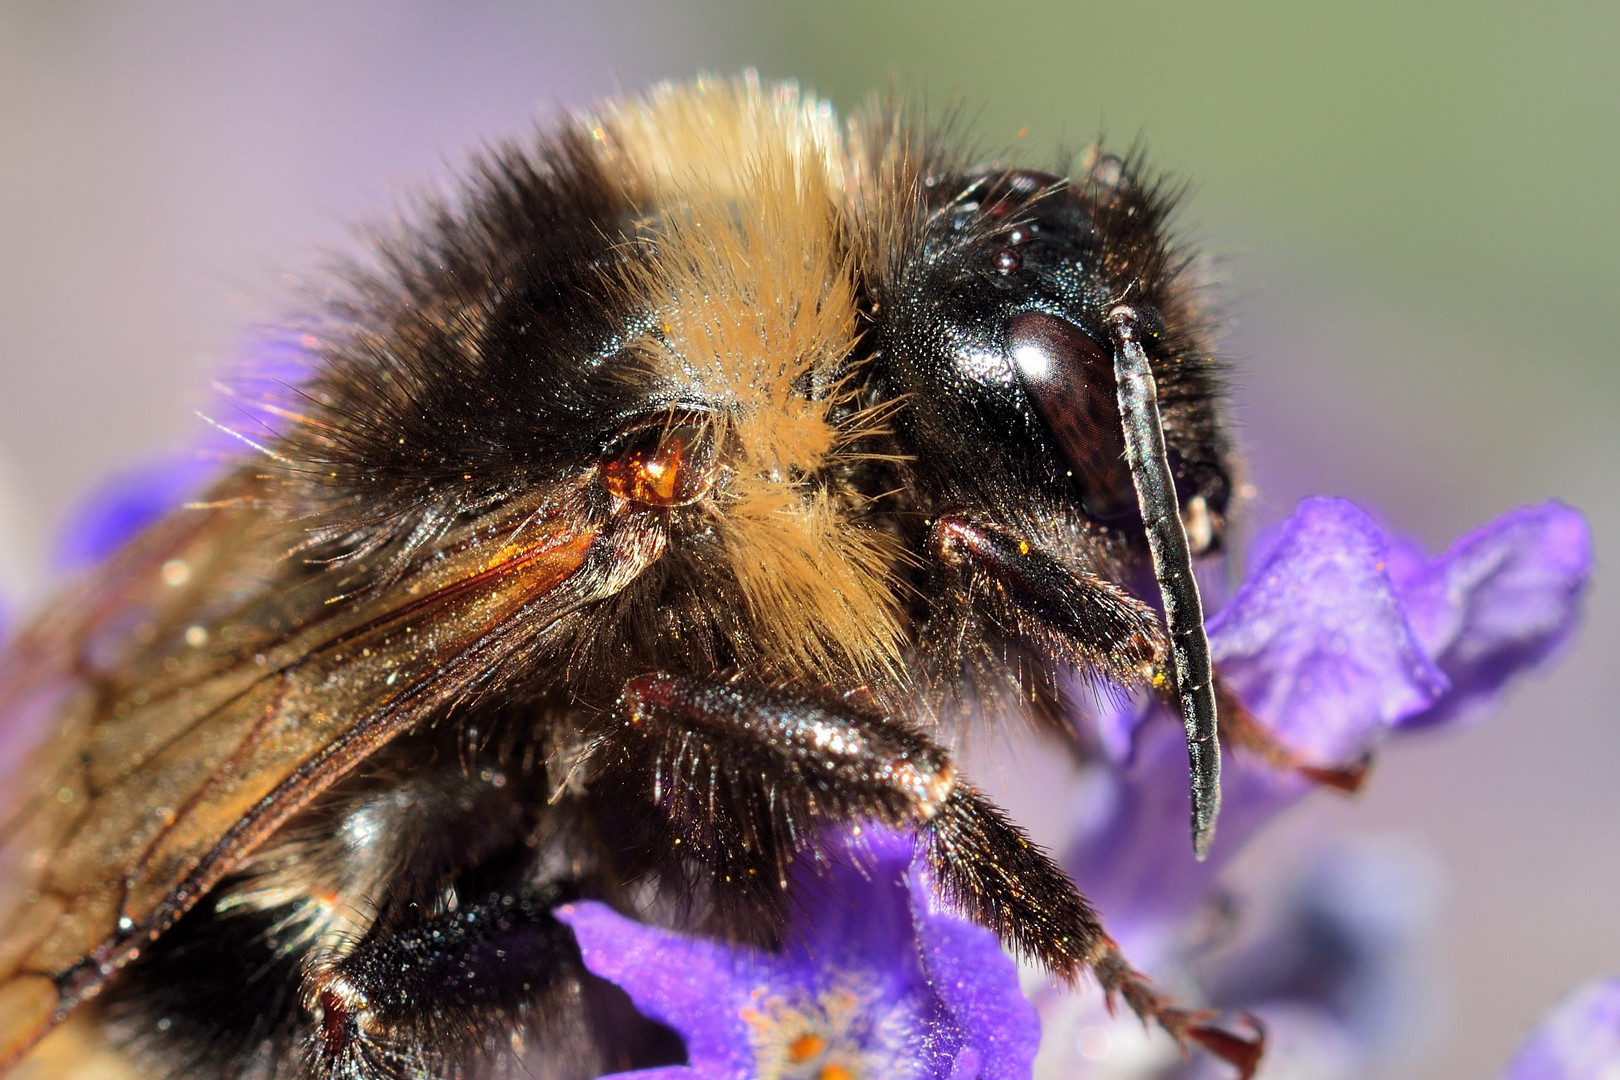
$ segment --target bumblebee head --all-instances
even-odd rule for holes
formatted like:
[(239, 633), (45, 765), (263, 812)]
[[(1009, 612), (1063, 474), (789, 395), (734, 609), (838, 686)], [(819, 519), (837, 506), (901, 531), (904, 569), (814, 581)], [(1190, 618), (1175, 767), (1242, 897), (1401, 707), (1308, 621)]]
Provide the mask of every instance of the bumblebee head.
[(1160, 419), (1157, 426), (1192, 555), (1220, 549), (1234, 484), (1233, 450), (1225, 414), (1223, 370), (1212, 354), (1210, 318), (1202, 305), (1196, 267), (1170, 242), (1165, 225), (1173, 200), (1162, 186), (1143, 182), (1130, 163), (1102, 154), (1076, 181), (1027, 170), (957, 171), (920, 179), (916, 236), (905, 256), (891, 261), (878, 289), (878, 363), (898, 394), (907, 395), (906, 430), (921, 460), (940, 463), (920, 471), (944, 500), (991, 506), (1008, 485), (1037, 492), (1041, 502), (1072, 509), (1087, 526), (1141, 551), (1144, 513), (1116, 371), (1123, 327), (1139, 342), (1152, 377)]

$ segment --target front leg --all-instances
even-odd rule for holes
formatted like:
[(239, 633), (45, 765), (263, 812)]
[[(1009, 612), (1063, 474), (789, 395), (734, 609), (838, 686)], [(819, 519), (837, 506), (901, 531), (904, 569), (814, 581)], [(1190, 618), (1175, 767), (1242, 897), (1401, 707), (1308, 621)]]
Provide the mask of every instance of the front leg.
[[(1173, 714), (1179, 709), (1175, 684), (1167, 667), (1170, 645), (1159, 612), (1105, 578), (1070, 567), (1044, 551), (989, 524), (957, 515), (943, 515), (934, 524), (930, 544), (936, 559), (959, 575), (959, 586), (1000, 634), (1048, 658), (1101, 674), (1125, 687), (1148, 687)], [(1234, 745), (1279, 771), (1295, 771), (1313, 782), (1345, 791), (1357, 791), (1367, 772), (1367, 760), (1336, 766), (1310, 761), (1285, 744), (1270, 726), (1252, 713), (1216, 672), (1213, 680), (1221, 734)]]
[(637, 793), (657, 808), (670, 833), (667, 851), (687, 851), (687, 864), (708, 871), (716, 893), (764, 914), (779, 929), (786, 925), (789, 865), (828, 826), (874, 822), (915, 832), (939, 892), (971, 920), (990, 929), (1012, 950), (1071, 982), (1089, 970), (1111, 999), (1120, 995), (1142, 1019), (1155, 1021), (1179, 1040), (1197, 1041), (1222, 1057), (1251, 1068), (1258, 1046), (1212, 1028), (1163, 997), (1122, 957), (1092, 908), (1045, 852), (959, 775), (944, 749), (910, 727), (862, 711), (847, 701), (732, 683), (718, 684), (660, 675), (636, 677), (626, 687), (615, 722), (600, 734), (593, 781), (620, 795)]
[(953, 576), (952, 586), (1003, 636), (1049, 659), (1059, 660), (1104, 676), (1123, 686), (1153, 685), (1175, 696), (1166, 669), (1169, 647), (1159, 612), (1105, 577), (1067, 565), (1035, 545), (984, 521), (949, 513), (933, 522), (929, 539), (930, 554)]

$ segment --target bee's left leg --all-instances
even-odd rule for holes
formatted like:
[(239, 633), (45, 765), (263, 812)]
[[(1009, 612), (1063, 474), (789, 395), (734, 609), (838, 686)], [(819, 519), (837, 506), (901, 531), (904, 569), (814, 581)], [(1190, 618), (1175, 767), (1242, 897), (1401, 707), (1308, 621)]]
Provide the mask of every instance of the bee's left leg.
[[(933, 523), (930, 547), (941, 565), (957, 577), (954, 584), (1001, 633), (1024, 646), (1087, 670), (1099, 672), (1120, 685), (1151, 687), (1173, 714), (1179, 710), (1174, 681), (1168, 670), (1169, 644), (1159, 612), (1107, 579), (1070, 566), (993, 525), (961, 515), (947, 513)], [(1270, 726), (1254, 715), (1216, 671), (1214, 677), (1220, 735), (1235, 746), (1280, 771), (1295, 771), (1314, 782), (1347, 791), (1357, 790), (1366, 774), (1366, 760), (1339, 767), (1310, 761), (1284, 743)]]
[[(586, 976), (572, 932), (550, 914), (564, 896), (554, 887), (524, 887), (461, 900), (453, 908), (406, 922), (374, 926), (362, 939), (328, 960), (315, 956), (304, 972), (304, 1006), (315, 1022), (306, 1051), (306, 1071), (313, 1080), (367, 1080), (386, 1077), (463, 1075), (472, 1063), (522, 1053), (521, 1039), (536, 1032), (549, 1038), (588, 1031), (587, 1007), (580, 994)], [(597, 1074), (588, 1065), (596, 1052), (590, 1039), (554, 1049), (580, 1065), (580, 1076)]]
[(931, 526), (928, 548), (948, 576), (950, 587), (1005, 637), (1041, 654), (1098, 673), (1124, 686), (1139, 686), (1163, 680), (1169, 645), (1159, 612), (1105, 577), (1068, 565), (1033, 544), (990, 523), (960, 514), (943, 514)]
[(1110, 997), (1121, 996), (1143, 1019), (1156, 1021), (1179, 1040), (1192, 1040), (1247, 1068), (1258, 1058), (1258, 1046), (1211, 1028), (1164, 998), (1122, 956), (1095, 913), (1061, 869), (992, 803), (959, 776), (945, 749), (910, 727), (862, 711), (850, 702), (732, 683), (722, 685), (653, 674), (630, 680), (614, 726), (600, 733), (591, 786), (656, 807), (670, 834), (654, 844), (659, 852), (684, 853), (685, 872), (708, 872), (718, 900), (747, 903), (780, 926), (785, 922), (789, 867), (795, 854), (813, 845), (818, 828), (872, 820), (915, 831), (939, 892), (967, 917), (993, 931), (1011, 948), (1071, 982), (1089, 970)]

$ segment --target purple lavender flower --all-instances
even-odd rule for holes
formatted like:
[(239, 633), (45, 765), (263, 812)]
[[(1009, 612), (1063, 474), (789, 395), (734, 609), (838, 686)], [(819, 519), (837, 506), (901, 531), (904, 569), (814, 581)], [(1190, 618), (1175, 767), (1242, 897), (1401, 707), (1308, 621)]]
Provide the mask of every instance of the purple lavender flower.
[(1516, 1056), (1505, 1075), (1505, 1080), (1611, 1080), (1620, 1074), (1620, 978), (1609, 978), (1594, 982), (1580, 989), (1558, 1004)]
[[(1441, 556), (1430, 560), (1408, 541), (1390, 537), (1366, 514), (1343, 500), (1309, 499), (1272, 535), (1248, 580), (1208, 624), (1212, 651), (1221, 676), (1290, 749), (1325, 765), (1348, 760), (1380, 743), (1386, 736), (1460, 720), (1516, 673), (1546, 658), (1569, 636), (1591, 567), (1591, 547), (1578, 513), (1556, 502), (1512, 512), (1462, 538)], [(1108, 919), (1111, 931), (1138, 963), (1163, 976), (1185, 965), (1180, 951), (1189, 919), (1212, 893), (1217, 874), (1257, 829), (1312, 788), (1302, 776), (1263, 765), (1239, 751), (1228, 756), (1220, 839), (1210, 861), (1195, 864), (1180, 850), (1189, 808), (1180, 724), (1141, 704), (1104, 714), (1100, 741), (1117, 760), (1086, 775), (1078, 840), (1066, 863)], [(1288, 1003), (1236, 977), (1221, 985), (1218, 1005), (1255, 1009), (1286, 1043), (1304, 1038), (1289, 1028)], [(1340, 1037), (1352, 1044), (1366, 1032), (1335, 1030), (1314, 1035), (1317, 1050)], [(1060, 1024), (1071, 1030), (1097, 1020), (1078, 1005)]]
[[(1427, 941), (1441, 912), (1439, 870), (1420, 848), (1389, 838), (1330, 839), (1313, 847), (1282, 881), (1258, 894), (1245, 894), (1234, 942), (1185, 957), (1186, 967), (1207, 1001), (1217, 1008), (1239, 1009), (1264, 1016), (1271, 1034), (1266, 1080), (1342, 1080), (1381, 1074), (1394, 1062), (1409, 1062), (1425, 1045), (1435, 1022), (1438, 992)], [(1199, 1075), (1218, 1076), (1218, 1071), (1207, 1069)]]
[[(1307, 499), (1270, 539), (1250, 578), (1208, 623), (1212, 653), (1221, 676), (1287, 747), (1324, 766), (1349, 761), (1394, 733), (1455, 719), (1514, 674), (1549, 655), (1570, 633), (1591, 564), (1590, 542), (1579, 514), (1556, 502), (1513, 512), (1463, 538), (1441, 557), (1424, 560), (1409, 542), (1391, 539), (1369, 516), (1345, 500)], [(1132, 919), (1180, 919), (1208, 893), (1214, 876), (1260, 825), (1312, 788), (1304, 778), (1260, 764), (1239, 751), (1229, 755), (1220, 841), (1211, 860), (1195, 865), (1174, 848), (1188, 813), (1179, 727), (1160, 711), (1141, 707), (1112, 714), (1107, 742), (1125, 748), (1117, 767), (1087, 779), (1109, 790), (1090, 801), (1069, 866), (1107, 912), (1129, 912)]]
[(690, 1065), (635, 1072), (642, 1080), (749, 1080), (756, 1077), (850, 1080), (861, 1077), (1008, 1080), (1029, 1076), (1040, 1033), (1035, 1012), (1020, 990), (1016, 969), (990, 933), (940, 908), (910, 839), (884, 830), (837, 836), (829, 846), (834, 864), (813, 875), (803, 863), (797, 876), (804, 918), (781, 954), (715, 944), (643, 925), (592, 901), (563, 907), (557, 915), (575, 930), (587, 968), (623, 987), (643, 1013), (674, 1028), (686, 1041)]
[(306, 344), (285, 334), (269, 334), (256, 338), (239, 359), (228, 380), (219, 383), (209, 409), (227, 420), (209, 420), (214, 432), (189, 451), (159, 457), (108, 477), (70, 513), (58, 532), (55, 559), (58, 569), (72, 571), (99, 563), (147, 526), (198, 494), (221, 470), (222, 463), (239, 457), (244, 448), (270, 441), (287, 426), (286, 414), (300, 403), (294, 387), (306, 378), (313, 361)]
[(1427, 710), (1401, 718), (1402, 728), (1431, 727), (1463, 716), (1489, 700), (1516, 673), (1543, 662), (1568, 640), (1577, 623), (1578, 601), (1592, 571), (1593, 559), (1588, 530), (1580, 514), (1560, 502), (1516, 509), (1458, 539), (1442, 558), (1429, 560), (1411, 540), (1391, 538), (1387, 569), (1416, 641), (1448, 679), (1448, 691)]
[(58, 533), (55, 555), (56, 566), (64, 570), (80, 569), (101, 562), (140, 531), (179, 506), (201, 489), (211, 474), (218, 469), (218, 462), (198, 452), (157, 459), (110, 476), (71, 512)]

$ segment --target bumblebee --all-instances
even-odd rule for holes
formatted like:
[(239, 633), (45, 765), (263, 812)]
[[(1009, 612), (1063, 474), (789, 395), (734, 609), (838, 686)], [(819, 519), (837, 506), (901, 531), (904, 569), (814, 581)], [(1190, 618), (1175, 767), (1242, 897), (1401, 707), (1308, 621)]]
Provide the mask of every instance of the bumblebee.
[(484, 154), (456, 197), (431, 202), (342, 273), (288, 339), (310, 361), (302, 377), (257, 405), (276, 423), (199, 501), (149, 528), (12, 642), (0, 661), (0, 718), (38, 733), (39, 749), (11, 778), (0, 855), (0, 1062), (13, 1066), (57, 1024), (93, 1031), (145, 1077), (363, 1078), (485, 1075), (520, 1045), (529, 1075), (571, 1077), (682, 1059), (678, 1042), (588, 975), (555, 906), (586, 897), (698, 934), (771, 945), (793, 910), (788, 868), (828, 826), (872, 821), (915, 833), (945, 898), (1020, 955), (1071, 981), (1088, 973), (1145, 1019), (1251, 1070), (1259, 1048), (1175, 1006), (1126, 963), (1073, 883), (952, 762), (949, 725), (990, 711), (1062, 719), (1072, 672), (1158, 694), (1185, 719), (1196, 851), (1208, 850), (1219, 804), (1217, 698), (1192, 566), (1220, 550), (1237, 467), (1197, 264), (1166, 232), (1172, 199), (1132, 161), (1095, 153), (1073, 177), (974, 163), (948, 135), (903, 108), (874, 105), (845, 124), (793, 86), (745, 78), (666, 86)]

